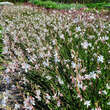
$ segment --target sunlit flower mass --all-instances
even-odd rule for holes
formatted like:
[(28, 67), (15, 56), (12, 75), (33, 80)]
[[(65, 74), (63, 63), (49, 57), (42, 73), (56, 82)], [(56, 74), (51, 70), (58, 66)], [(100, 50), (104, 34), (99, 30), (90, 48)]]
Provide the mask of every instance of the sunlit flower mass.
[(48, 10), (41, 8), (36, 7), (35, 11), (30, 6), (15, 6), (11, 7), (7, 7), (3, 9), (0, 20), (0, 24), (4, 30), (0, 30), (0, 34), (2, 34), (3, 38), (3, 48), (2, 55), (4, 56), (2, 65), (4, 69), (0, 75), (0, 84), (1, 88), (0, 95), (0, 108), (3, 108), (7, 110), (65, 110), (109, 110), (110, 106), (110, 48), (110, 22), (102, 16), (100, 16), (98, 11), (94, 9), (94, 12), (90, 11), (86, 8), (82, 10), (77, 10), (73, 9), (68, 11)]

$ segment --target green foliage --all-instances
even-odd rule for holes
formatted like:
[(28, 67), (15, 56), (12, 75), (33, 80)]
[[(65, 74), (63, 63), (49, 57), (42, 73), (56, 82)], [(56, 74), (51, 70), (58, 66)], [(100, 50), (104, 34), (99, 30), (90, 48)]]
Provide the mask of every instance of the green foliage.
[[(85, 7), (85, 6), (81, 4), (76, 4), (78, 5), (74, 4), (70, 4), (58, 3), (51, 1), (44, 1), (38, 0), (34, 0), (34, 4), (35, 4), (39, 6), (44, 6), (46, 8), (61, 9), (70, 9), (74, 8), (78, 9), (84, 7)], [(32, 4), (32, 0), (30, 1)]]
[(96, 4), (92, 3), (91, 4), (87, 4), (85, 5), (89, 8), (99, 8), (97, 9), (103, 8), (103, 6), (107, 3), (94, 3)]
[(3, 44), (2, 35), (2, 28), (0, 24), (0, 70), (4, 69), (3, 68), (1, 64), (2, 64), (3, 58), (2, 60), (3, 57), (1, 53), (2, 53), (3, 49), (1, 48), (3, 48)]
[[(46, 2), (44, 1), (50, 1), (60, 3), (100, 3), (98, 2), (102, 3), (105, 2), (109, 2), (109, 0), (104, 1), (106, 0), (41, 0), (42, 1)], [(38, 1), (39, 1), (39, 0), (38, 0)]]

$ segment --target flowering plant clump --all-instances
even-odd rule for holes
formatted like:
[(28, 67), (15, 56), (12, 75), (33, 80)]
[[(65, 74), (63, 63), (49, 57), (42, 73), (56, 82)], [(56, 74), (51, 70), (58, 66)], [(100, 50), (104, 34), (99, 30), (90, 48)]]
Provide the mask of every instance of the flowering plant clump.
[[(21, 87), (25, 92), (23, 106), (26, 110), (42, 109), (47, 110), (64, 110), (68, 109), (73, 110), (108, 110), (110, 107), (110, 71), (110, 22), (105, 19), (99, 15), (97, 9), (94, 13), (81, 11), (73, 10), (62, 12), (55, 10), (36, 9), (33, 11), (32, 7), (26, 6), (14, 6), (12, 7), (4, 8), (2, 15), (1, 26), (2, 24), (4, 37), (3, 40), (4, 44), (3, 53), (6, 57), (6, 58), (11, 63), (8, 63), (5, 71), (8, 73), (10, 72), (16, 74), (24, 74), (23, 82), (21, 82)], [(16, 103), (14, 108), (20, 108), (20, 105)]]
[(3, 50), (3, 46), (2, 33), (2, 26), (0, 24), (0, 74), (2, 72), (3, 68), (2, 64), (3, 60), (3, 55), (2, 54)]

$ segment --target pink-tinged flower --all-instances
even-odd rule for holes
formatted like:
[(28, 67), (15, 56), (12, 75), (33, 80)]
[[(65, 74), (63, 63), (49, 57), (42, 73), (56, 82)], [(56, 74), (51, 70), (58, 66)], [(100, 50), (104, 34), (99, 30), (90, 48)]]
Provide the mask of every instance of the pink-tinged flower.
[(61, 103), (60, 101), (61, 100), (57, 101), (57, 106), (60, 107)]
[(10, 68), (7, 68), (5, 71), (6, 73), (11, 72)]
[(46, 97), (49, 101), (51, 98), (52, 97), (48, 94), (46, 94)]
[(86, 90), (87, 86), (83, 86), (82, 89), (84, 92)]
[(35, 69), (39, 70), (37, 69), (39, 69), (39, 65), (37, 63), (35, 66)]
[(11, 86), (12, 90), (16, 90), (18, 88), (14, 85)]
[(77, 97), (78, 99), (79, 97), (81, 102), (83, 99), (81, 95), (79, 93)]
[(100, 91), (97, 93), (102, 94), (102, 91)]
[(90, 110), (103, 110), (99, 107), (97, 108), (93, 108)]
[(88, 79), (89, 80), (91, 78), (90, 75), (85, 74), (84, 79)]
[(60, 92), (60, 96), (63, 97), (63, 94), (61, 93)]
[(46, 104), (49, 104), (50, 102), (47, 98), (46, 100)]
[(96, 110), (103, 110), (99, 107), (97, 108), (94, 109)]
[(30, 97), (30, 103), (33, 105), (35, 105), (35, 100), (31, 95)]
[(22, 63), (22, 67), (25, 71), (25, 72), (29, 71), (27, 70), (30, 69), (30, 65), (26, 63)]
[(24, 108), (28, 110), (33, 110), (33, 105), (35, 105), (35, 101), (33, 97), (30, 96), (26, 96), (28, 97), (24, 100)]
[(35, 98), (36, 98), (40, 101), (41, 101), (41, 97), (39, 96), (35, 96)]
[(40, 98), (41, 91), (40, 90), (36, 90), (36, 96), (35, 96), (40, 102), (41, 100), (41, 96)]
[(54, 96), (52, 96), (55, 101), (57, 98), (56, 94), (57, 95), (55, 92)]
[(3, 47), (3, 51), (2, 54), (8, 54), (9, 52), (8, 47)]
[(63, 33), (61, 36), (60, 34), (60, 38), (64, 40), (65, 40)]

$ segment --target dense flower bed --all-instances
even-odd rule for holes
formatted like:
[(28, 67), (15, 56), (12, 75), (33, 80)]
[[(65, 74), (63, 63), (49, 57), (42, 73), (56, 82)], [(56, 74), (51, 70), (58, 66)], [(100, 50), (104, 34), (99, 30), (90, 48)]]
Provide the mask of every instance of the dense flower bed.
[[(32, 7), (20, 6), (4, 8), (2, 15), (2, 19), (1, 24), (3, 27), (3, 33), (4, 37), (3, 40), (4, 44), (3, 53), (9, 62), (5, 70), (6, 74), (10, 72), (16, 74), (24, 74), (26, 77), (23, 78), (22, 87), (24, 89), (26, 98), (24, 100), (23, 107), (27, 110), (34, 110), (34, 108), (40, 110), (42, 109), (47, 110), (68, 110), (66, 109), (75, 110), (108, 110), (110, 107), (110, 53), (110, 23), (103, 18), (99, 16), (99, 12), (95, 10), (95, 13), (89, 12), (72, 10), (67, 12), (63, 13), (56, 11), (48, 11), (41, 9), (37, 9), (33, 11)], [(19, 108), (19, 104), (16, 104), (15, 110)]]

